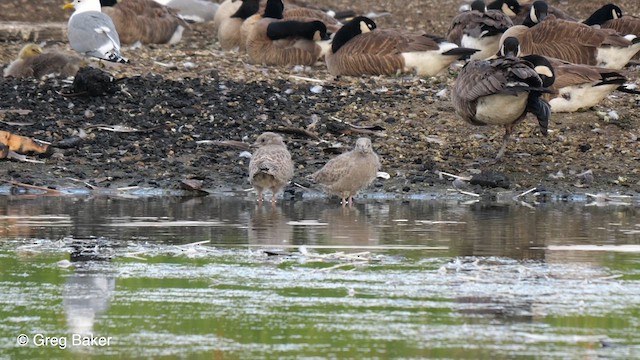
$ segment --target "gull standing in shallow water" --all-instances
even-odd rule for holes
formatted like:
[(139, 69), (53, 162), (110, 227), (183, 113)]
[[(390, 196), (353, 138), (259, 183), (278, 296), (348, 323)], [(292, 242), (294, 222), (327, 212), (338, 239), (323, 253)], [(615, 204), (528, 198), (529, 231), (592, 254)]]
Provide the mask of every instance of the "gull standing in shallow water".
[(371, 139), (363, 137), (357, 139), (354, 149), (348, 152), (342, 154), (332, 159), (321, 169), (310, 176), (311, 180), (320, 185), (325, 192), (342, 197), (342, 206), (347, 205), (347, 197), (349, 206), (352, 206), (353, 197), (357, 192), (371, 184), (376, 177), (377, 173), (381, 166), (378, 156), (372, 148)]
[(114, 24), (111, 18), (101, 12), (101, 8), (99, 0), (75, 0), (64, 5), (63, 9), (75, 9), (68, 22), (68, 37), (70, 45), (74, 50), (83, 55), (118, 63), (128, 63), (129, 61), (121, 56), (120, 51), (120, 41)]
[(249, 165), (249, 180), (258, 193), (258, 202), (263, 202), (263, 191), (268, 188), (272, 193), (271, 203), (275, 205), (276, 199), (276, 194), (293, 178), (294, 166), (290, 154), (281, 136), (271, 132), (265, 132), (258, 137), (252, 146), (257, 148), (251, 158)]

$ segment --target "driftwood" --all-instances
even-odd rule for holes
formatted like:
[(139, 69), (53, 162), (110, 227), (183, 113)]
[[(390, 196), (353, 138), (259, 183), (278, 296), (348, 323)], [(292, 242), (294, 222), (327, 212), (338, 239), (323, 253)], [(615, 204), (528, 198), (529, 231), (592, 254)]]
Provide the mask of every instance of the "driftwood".
[(37, 42), (48, 41), (65, 42), (67, 39), (67, 24), (60, 22), (37, 23), (25, 22), (12, 22), (0, 21), (0, 41), (14, 41)]

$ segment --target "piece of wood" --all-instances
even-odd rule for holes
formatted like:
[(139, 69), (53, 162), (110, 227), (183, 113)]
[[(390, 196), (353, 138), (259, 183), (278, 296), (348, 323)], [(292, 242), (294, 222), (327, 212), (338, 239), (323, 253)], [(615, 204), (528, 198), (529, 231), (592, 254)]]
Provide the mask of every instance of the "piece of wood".
[(0, 21), (0, 41), (14, 41), (37, 42), (48, 41), (67, 42), (67, 24), (62, 22), (35, 23), (25, 22), (14, 22)]

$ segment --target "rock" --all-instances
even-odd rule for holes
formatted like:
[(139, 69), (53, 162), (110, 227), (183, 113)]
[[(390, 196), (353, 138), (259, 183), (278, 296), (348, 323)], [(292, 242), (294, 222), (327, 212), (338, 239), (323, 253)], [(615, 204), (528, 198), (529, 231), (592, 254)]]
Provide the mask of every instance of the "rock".
[(510, 189), (510, 181), (509, 177), (505, 174), (500, 172), (494, 171), (488, 171), (473, 175), (469, 183), (472, 185), (479, 185), (483, 187), (492, 188), (501, 188)]

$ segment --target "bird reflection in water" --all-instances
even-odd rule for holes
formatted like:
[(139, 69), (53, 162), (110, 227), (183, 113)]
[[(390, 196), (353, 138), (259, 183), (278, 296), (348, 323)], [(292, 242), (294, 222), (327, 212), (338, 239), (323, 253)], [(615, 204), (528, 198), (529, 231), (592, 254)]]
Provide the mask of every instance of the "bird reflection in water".
[(293, 234), (293, 226), (289, 224), (290, 219), (283, 213), (281, 207), (269, 206), (261, 206), (258, 204), (253, 211), (249, 212), (248, 231), (248, 244), (271, 245), (281, 246), (290, 244)]
[(105, 251), (106, 240), (100, 239), (83, 239), (74, 242), (72, 246), (73, 250), (70, 259), (73, 265), (74, 272), (67, 277), (63, 289), (63, 305), (66, 315), (67, 323), (70, 333), (88, 336), (94, 333), (94, 327), (100, 315), (106, 312), (110, 306), (110, 302), (115, 292), (115, 275), (110, 273), (110, 260)]

